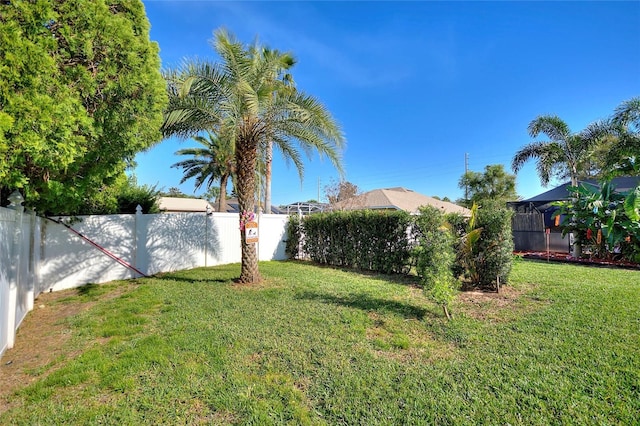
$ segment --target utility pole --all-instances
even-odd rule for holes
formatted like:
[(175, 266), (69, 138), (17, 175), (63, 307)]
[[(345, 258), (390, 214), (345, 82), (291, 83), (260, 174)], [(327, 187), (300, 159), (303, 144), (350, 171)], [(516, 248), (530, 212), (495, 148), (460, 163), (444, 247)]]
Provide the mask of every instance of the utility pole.
[[(468, 160), (469, 156), (468, 153), (465, 153), (464, 161), (465, 175), (467, 174), (468, 170)], [(465, 200), (468, 200), (468, 186), (469, 185), (465, 184)]]

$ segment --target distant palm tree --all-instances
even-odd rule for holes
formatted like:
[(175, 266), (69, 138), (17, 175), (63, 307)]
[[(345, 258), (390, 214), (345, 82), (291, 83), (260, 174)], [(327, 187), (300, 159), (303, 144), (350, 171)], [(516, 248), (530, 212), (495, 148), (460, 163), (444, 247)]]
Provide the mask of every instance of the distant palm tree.
[(577, 186), (578, 180), (582, 173), (581, 167), (590, 147), (595, 141), (591, 139), (585, 138), (583, 134), (576, 134), (571, 132), (567, 124), (557, 116), (547, 115), (535, 118), (528, 126), (529, 135), (534, 138), (541, 134), (545, 134), (550, 139), (546, 141), (534, 141), (521, 148), (514, 156), (512, 163), (512, 168), (516, 174), (528, 160), (533, 159), (537, 160), (536, 168), (543, 186), (547, 186), (552, 177), (569, 178), (573, 186)]
[(235, 169), (235, 159), (233, 142), (227, 138), (221, 138), (210, 132), (207, 132), (207, 138), (199, 135), (192, 138), (203, 147), (201, 148), (189, 148), (179, 150), (174, 154), (184, 156), (189, 156), (193, 157), (176, 163), (171, 167), (183, 169), (183, 177), (180, 182), (181, 184), (190, 179), (195, 178), (195, 191), (204, 185), (208, 189), (217, 181), (219, 181), (218, 211), (222, 212), (226, 212), (226, 191), (228, 179), (233, 176)]
[[(275, 86), (280, 90), (289, 90), (294, 87), (294, 83), (292, 75), (287, 71), (295, 65), (295, 60), (292, 54), (288, 53), (281, 53), (277, 50), (274, 50), (264, 47), (262, 55), (276, 65), (273, 69), (273, 74), (268, 77), (273, 81), (279, 80), (285, 84)], [(271, 212), (271, 191), (272, 173), (273, 151), (273, 141), (269, 138), (264, 154), (264, 186), (265, 190), (264, 203), (264, 210), (267, 214)], [(278, 96), (274, 91), (273, 96)]]
[(609, 152), (606, 158), (606, 164), (613, 174), (631, 174), (636, 175), (640, 174), (640, 97), (636, 97), (624, 102), (616, 109), (614, 114), (609, 123), (609, 133), (617, 138), (617, 142)]
[[(214, 129), (217, 133), (227, 131), (234, 143), (236, 163), (236, 189), (241, 214), (253, 212), (255, 208), (256, 169), (261, 148), (271, 139), (284, 157), (295, 164), (302, 178), (303, 168), (299, 148), (308, 153), (314, 150), (327, 157), (342, 172), (339, 151), (344, 144), (344, 138), (339, 126), (325, 107), (314, 98), (294, 88), (283, 90), (284, 81), (272, 78), (281, 71), (281, 63), (272, 56), (264, 54), (264, 49), (244, 46), (222, 29), (215, 32), (214, 47), (221, 59), (221, 63), (210, 63), (206, 61), (191, 61), (176, 70), (165, 73), (168, 84), (169, 102), (163, 127), (164, 134), (189, 137), (203, 130)], [(242, 260), (240, 283), (251, 283), (260, 281), (256, 245), (246, 243), (244, 232), (241, 232)]]
[(586, 162), (588, 167), (593, 167), (598, 178), (609, 178), (619, 175), (640, 175), (640, 96), (626, 101), (617, 107), (612, 117), (591, 124), (580, 134), (584, 139), (597, 142), (592, 147), (589, 157)]

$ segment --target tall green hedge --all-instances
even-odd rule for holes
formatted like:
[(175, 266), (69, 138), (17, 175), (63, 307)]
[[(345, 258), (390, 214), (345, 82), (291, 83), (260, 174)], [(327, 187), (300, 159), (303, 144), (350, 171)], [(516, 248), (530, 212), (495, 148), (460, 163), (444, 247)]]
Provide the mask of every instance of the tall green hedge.
[(472, 286), (494, 287), (498, 277), (501, 284), (507, 283), (512, 264), (513, 242), (511, 232), (511, 211), (503, 207), (489, 205), (480, 209), (474, 209), (475, 216), (471, 222), (459, 215), (443, 215), (436, 209), (422, 208), (420, 214), (414, 217), (403, 211), (374, 211), (370, 210), (313, 214), (300, 219), (293, 215), (288, 223), (286, 252), (292, 258), (306, 258), (321, 264), (375, 271), (385, 273), (408, 273), (414, 264), (428, 291), (432, 285), (439, 283), (433, 290), (445, 308), (456, 285), (456, 278), (462, 277)]
[[(407, 273), (410, 268), (410, 245), (407, 235), (412, 220), (406, 212), (398, 211), (392, 212), (363, 210), (361, 211), (337, 212), (314, 214), (303, 218), (300, 229), (303, 234), (302, 243), (304, 254), (314, 262), (328, 265), (349, 267), (385, 273)], [(302, 238), (298, 235), (293, 237), (295, 225), (290, 222), (289, 233), (292, 242), (288, 245), (294, 245), (293, 240)], [(288, 253), (293, 253), (295, 249), (291, 248)]]

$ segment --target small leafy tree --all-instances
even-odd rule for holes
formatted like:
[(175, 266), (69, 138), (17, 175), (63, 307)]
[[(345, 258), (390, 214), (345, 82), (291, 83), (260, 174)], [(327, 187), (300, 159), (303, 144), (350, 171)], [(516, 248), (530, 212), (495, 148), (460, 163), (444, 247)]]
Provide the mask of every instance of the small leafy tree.
[(455, 297), (459, 283), (454, 277), (452, 269), (456, 257), (453, 248), (453, 236), (451, 232), (451, 226), (446, 222), (445, 217), (437, 208), (430, 206), (420, 207), (420, 213), (415, 220), (416, 232), (418, 243), (414, 252), (417, 273), (421, 278), (426, 294), (434, 301), (441, 306), (447, 319), (451, 319), (450, 307)]
[(465, 232), (459, 231), (459, 237), (456, 245), (457, 253), (456, 262), (459, 275), (469, 282), (476, 283), (480, 281), (478, 267), (481, 262), (481, 253), (479, 252), (478, 243), (483, 229), (477, 226), (478, 207), (475, 203), (471, 209), (471, 215), (466, 225)]
[(500, 201), (504, 202), (519, 199), (516, 190), (516, 179), (515, 175), (509, 174), (504, 170), (504, 166), (500, 164), (494, 165), (487, 165), (484, 172), (480, 172), (468, 171), (460, 178), (458, 186), (462, 189), (466, 189), (468, 199), (463, 199), (460, 204), (469, 209), (473, 204), (484, 205), (486, 201)]
[(460, 239), (457, 245), (458, 253), (457, 260), (466, 280), (469, 284), (486, 288), (494, 288), (499, 292), (500, 284), (508, 282), (508, 276), (511, 270), (513, 253), (513, 241), (511, 233), (511, 211), (501, 205), (494, 203), (490, 203), (480, 209), (476, 204), (472, 208), (472, 214), (467, 226), (467, 231)]

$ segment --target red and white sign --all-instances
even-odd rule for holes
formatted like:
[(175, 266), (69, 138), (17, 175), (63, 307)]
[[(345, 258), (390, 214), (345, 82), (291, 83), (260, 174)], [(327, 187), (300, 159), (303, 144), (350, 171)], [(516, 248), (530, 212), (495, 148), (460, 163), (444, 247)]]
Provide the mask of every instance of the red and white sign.
[(253, 221), (245, 223), (245, 237), (246, 243), (257, 243), (258, 241), (258, 223)]

